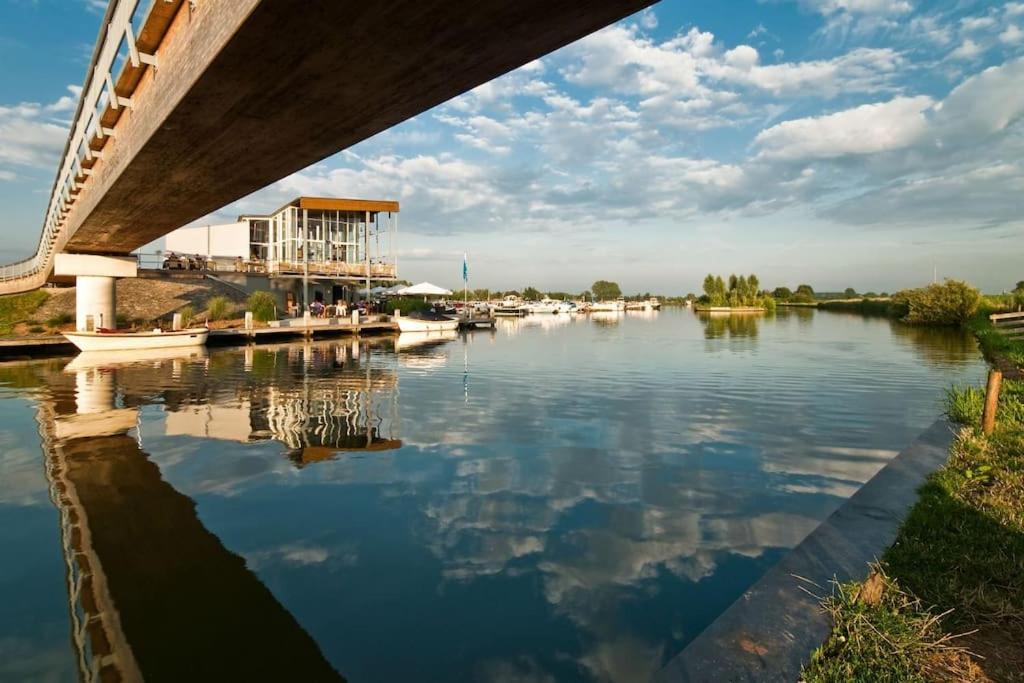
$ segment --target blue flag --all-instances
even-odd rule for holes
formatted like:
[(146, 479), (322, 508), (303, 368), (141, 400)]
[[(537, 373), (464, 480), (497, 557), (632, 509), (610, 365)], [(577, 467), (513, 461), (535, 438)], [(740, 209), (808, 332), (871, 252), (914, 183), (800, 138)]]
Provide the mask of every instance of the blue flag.
[(464, 253), (463, 267), (462, 271), (462, 275), (464, 282), (468, 282), (468, 259), (466, 254)]

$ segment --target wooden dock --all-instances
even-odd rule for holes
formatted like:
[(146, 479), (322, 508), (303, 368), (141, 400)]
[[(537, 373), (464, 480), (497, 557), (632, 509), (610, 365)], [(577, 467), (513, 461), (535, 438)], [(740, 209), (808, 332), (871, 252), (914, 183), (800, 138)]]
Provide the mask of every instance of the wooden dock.
[(207, 342), (210, 346), (223, 345), (268, 342), (288, 338), (320, 338), (347, 335), (397, 333), (398, 324), (389, 320), (374, 320), (357, 323), (339, 320), (313, 321), (309, 324), (304, 324), (302, 319), (296, 319), (277, 326), (246, 329), (238, 328), (211, 330)]
[(495, 328), (496, 323), (496, 318), (492, 316), (477, 315), (479, 316), (459, 316), (459, 329)]

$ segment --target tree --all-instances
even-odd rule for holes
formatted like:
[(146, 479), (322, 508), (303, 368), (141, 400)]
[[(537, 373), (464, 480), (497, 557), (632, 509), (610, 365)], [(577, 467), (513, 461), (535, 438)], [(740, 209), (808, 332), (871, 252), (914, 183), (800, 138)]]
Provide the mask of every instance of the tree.
[(800, 284), (795, 292), (798, 294), (803, 294), (812, 297), (814, 296), (814, 290), (810, 285), (806, 284)]
[(478, 301), (485, 301), (490, 299), (491, 293), (489, 289), (483, 288), (473, 289), (472, 294), (473, 298)]
[(541, 292), (532, 286), (529, 286), (523, 289), (522, 296), (523, 298), (529, 301), (535, 301), (540, 300), (543, 296)]
[(589, 301), (593, 300), (593, 295), (590, 290), (585, 290), (585, 291), (581, 293), (581, 299), (585, 301)]
[(849, 287), (844, 290), (844, 296), (847, 298), (853, 298), (857, 296), (857, 293), (855, 289)]
[(599, 280), (592, 284), (591, 290), (595, 299), (605, 301), (617, 299), (622, 296), (622, 292), (618, 283), (609, 281)]
[(1015, 291), (1024, 291), (1024, 280), (1016, 282)]
[(777, 299), (785, 301), (789, 300), (793, 296), (793, 292), (787, 287), (778, 287), (772, 292), (772, 296)]

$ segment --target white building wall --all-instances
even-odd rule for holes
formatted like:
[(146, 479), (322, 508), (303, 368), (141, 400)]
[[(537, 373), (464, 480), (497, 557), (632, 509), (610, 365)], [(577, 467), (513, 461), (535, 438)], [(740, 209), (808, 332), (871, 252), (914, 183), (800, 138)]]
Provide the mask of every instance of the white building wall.
[(181, 254), (196, 254), (208, 257), (249, 258), (249, 229), (246, 221), (227, 224), (180, 228), (168, 234), (165, 239), (165, 250)]

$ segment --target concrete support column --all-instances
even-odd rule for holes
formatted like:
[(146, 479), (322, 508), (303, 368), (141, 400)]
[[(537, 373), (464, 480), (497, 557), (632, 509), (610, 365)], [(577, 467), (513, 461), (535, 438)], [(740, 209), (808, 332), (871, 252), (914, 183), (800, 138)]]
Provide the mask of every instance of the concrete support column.
[(74, 276), (76, 280), (76, 330), (83, 331), (102, 327), (109, 328), (116, 328), (116, 308), (115, 279), (120, 278), (137, 276), (137, 263), (133, 257), (122, 257), (61, 253), (56, 256), (54, 264), (54, 274), (62, 276)]
[(76, 276), (76, 330), (80, 331), (93, 330), (100, 328), (108, 328), (112, 329), (116, 327), (116, 307), (115, 278), (107, 276), (80, 276)]

